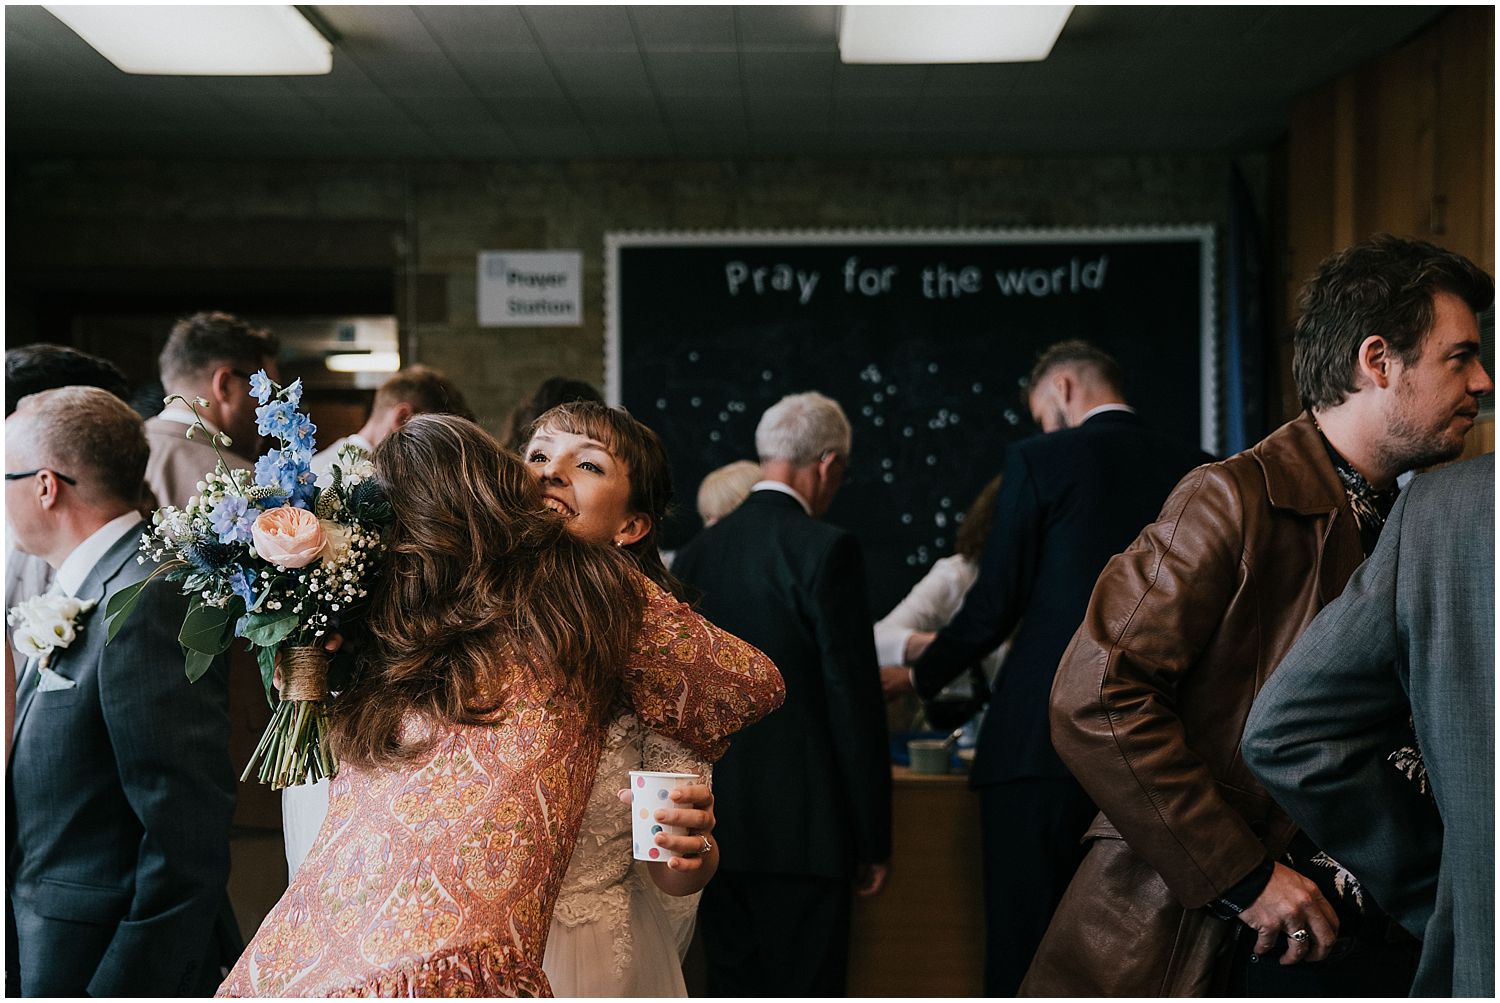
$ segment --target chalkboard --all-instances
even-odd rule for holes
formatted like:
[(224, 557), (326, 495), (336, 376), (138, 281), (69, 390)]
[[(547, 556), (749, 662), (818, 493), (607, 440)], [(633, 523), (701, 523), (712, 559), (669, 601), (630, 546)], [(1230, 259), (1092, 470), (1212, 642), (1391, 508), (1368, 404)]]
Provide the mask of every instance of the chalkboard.
[(1018, 390), (1041, 348), (1066, 337), (1087, 337), (1116, 356), (1127, 374), (1127, 394), (1146, 422), (1217, 448), (1212, 227), (1194, 226), (1146, 229), (1036, 231), (617, 234), (607, 235), (606, 394), (661, 434), (672, 461), (679, 510), (663, 531), (663, 546), (677, 547), (701, 528), (693, 503), (702, 476), (726, 462), (755, 458), (754, 429), (763, 411), (785, 394), (816, 389), (840, 401), (853, 425), (853, 459), (843, 488), (826, 518), (857, 533), (865, 551), (872, 610), (878, 617), (890, 609), (937, 559), (952, 552), (955, 528), (976, 493), (1001, 468), (1005, 444), (1037, 433)]

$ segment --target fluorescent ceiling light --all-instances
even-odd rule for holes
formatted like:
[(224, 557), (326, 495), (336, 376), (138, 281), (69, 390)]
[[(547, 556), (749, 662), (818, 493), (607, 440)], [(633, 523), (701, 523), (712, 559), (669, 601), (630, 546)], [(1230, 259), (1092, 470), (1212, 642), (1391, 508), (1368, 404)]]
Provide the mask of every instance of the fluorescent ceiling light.
[(303, 75), (328, 74), (332, 67), (331, 44), (292, 6), (228, 6), (206, 5), (155, 6), (46, 6), (49, 11), (119, 69), (130, 74), (233, 76)]
[(394, 372), (400, 369), (400, 358), (398, 352), (371, 352), (367, 353), (336, 354), (325, 357), (325, 366), (329, 371), (350, 373), (371, 372)]
[(843, 6), (839, 42), (843, 63), (914, 64), (1016, 62), (1045, 60), (1074, 8), (1070, 5), (1008, 6), (858, 6)]

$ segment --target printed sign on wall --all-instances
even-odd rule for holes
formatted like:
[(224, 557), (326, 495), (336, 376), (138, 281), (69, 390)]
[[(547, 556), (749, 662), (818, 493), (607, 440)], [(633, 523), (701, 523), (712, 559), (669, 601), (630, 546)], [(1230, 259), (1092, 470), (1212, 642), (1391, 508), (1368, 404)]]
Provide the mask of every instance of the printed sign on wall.
[(478, 254), (478, 314), (480, 327), (523, 327), (578, 326), (582, 324), (582, 254), (577, 251), (483, 251)]

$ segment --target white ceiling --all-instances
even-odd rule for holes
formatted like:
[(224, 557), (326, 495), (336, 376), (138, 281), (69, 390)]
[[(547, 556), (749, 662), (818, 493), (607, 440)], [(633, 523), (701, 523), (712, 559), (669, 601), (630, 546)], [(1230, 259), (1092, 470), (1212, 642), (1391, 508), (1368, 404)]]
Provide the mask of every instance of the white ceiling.
[(820, 158), (1247, 150), (1267, 145), (1283, 131), (1289, 99), (1394, 46), (1441, 14), (1438, 7), (1077, 7), (1048, 61), (1028, 64), (949, 66), (844, 66), (837, 55), (837, 6), (320, 6), (306, 8), (335, 35), (333, 73), (319, 77), (249, 78), (157, 77), (124, 75), (41, 7), (11, 6), (5, 9), (6, 142), (11, 155), (408, 159), (704, 158)]

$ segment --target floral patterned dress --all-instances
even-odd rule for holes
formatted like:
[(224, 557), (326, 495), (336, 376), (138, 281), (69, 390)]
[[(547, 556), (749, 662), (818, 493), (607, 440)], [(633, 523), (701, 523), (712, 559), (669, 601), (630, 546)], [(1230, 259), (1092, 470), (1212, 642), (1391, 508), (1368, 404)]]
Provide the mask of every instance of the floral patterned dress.
[[(578, 708), (518, 671), (511, 699), (490, 725), (447, 725), (427, 754), (399, 770), (344, 768), (332, 784), (328, 816), (309, 856), (217, 993), (222, 996), (544, 996), (552, 994), (541, 964), (551, 916), (573, 850), (599, 758), (605, 726), (588, 723)], [(714, 760), (725, 751), (728, 736), (780, 706), (785, 690), (775, 666), (756, 648), (715, 627), (649, 584), (642, 632), (623, 677), (623, 694), (642, 723)]]

